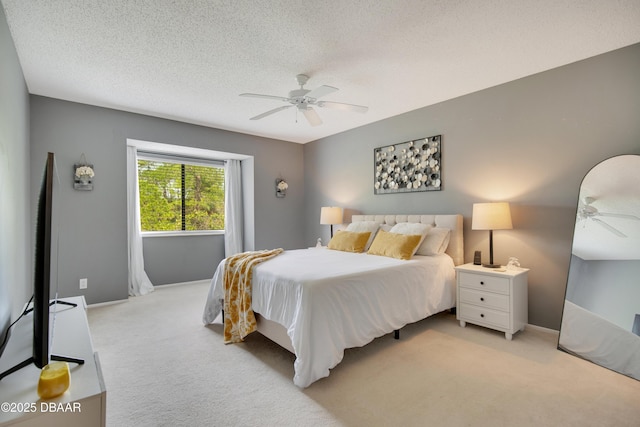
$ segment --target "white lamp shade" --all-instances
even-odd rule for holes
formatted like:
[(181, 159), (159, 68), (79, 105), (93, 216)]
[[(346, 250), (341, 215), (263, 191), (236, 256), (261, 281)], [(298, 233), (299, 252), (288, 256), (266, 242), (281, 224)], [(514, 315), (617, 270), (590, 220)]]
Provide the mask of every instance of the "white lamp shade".
[(321, 209), (320, 224), (328, 224), (333, 225), (338, 224), (342, 224), (343, 218), (343, 209), (339, 207), (322, 207)]
[(494, 202), (492, 203), (477, 203), (473, 204), (472, 224), (472, 230), (492, 230), (513, 229), (509, 204), (508, 202)]

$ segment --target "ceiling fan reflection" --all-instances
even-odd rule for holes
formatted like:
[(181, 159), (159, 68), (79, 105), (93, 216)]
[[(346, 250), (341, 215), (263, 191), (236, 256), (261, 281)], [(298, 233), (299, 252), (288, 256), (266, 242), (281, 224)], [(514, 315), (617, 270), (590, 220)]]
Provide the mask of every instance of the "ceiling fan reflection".
[(585, 197), (580, 202), (578, 209), (578, 220), (585, 221), (585, 222), (589, 220), (593, 221), (612, 233), (622, 238), (628, 237), (627, 235), (603, 220), (599, 217), (605, 217), (618, 218), (630, 220), (640, 220), (640, 218), (634, 215), (628, 214), (604, 212), (601, 212), (595, 207), (592, 204), (596, 199), (592, 197)]

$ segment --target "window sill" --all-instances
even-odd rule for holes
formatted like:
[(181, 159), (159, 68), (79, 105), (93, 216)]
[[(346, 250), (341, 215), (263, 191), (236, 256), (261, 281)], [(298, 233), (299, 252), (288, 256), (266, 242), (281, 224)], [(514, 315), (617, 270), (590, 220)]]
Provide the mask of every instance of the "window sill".
[(142, 232), (141, 235), (143, 238), (152, 237), (177, 237), (196, 236), (219, 235), (224, 235), (224, 230), (211, 230), (209, 231), (166, 231), (146, 232)]

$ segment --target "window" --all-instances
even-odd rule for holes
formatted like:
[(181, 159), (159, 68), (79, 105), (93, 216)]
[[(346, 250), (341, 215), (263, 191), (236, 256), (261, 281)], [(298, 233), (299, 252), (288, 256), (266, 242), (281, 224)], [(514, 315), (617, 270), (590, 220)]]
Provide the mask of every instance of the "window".
[(224, 186), (224, 166), (222, 162), (200, 161), (159, 155), (139, 153), (138, 164), (141, 228), (143, 232), (174, 231), (197, 231), (224, 230), (225, 195)]

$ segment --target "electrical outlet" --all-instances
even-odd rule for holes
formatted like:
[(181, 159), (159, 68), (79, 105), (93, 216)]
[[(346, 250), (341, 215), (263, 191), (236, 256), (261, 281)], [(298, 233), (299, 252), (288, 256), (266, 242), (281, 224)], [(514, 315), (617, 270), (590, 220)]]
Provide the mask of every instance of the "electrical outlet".
[(82, 289), (87, 289), (87, 278), (81, 278), (79, 282), (79, 288)]

